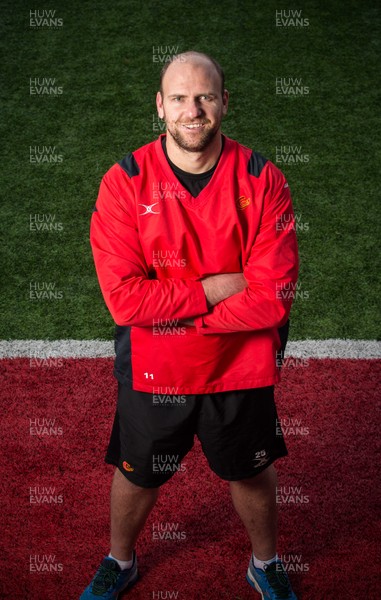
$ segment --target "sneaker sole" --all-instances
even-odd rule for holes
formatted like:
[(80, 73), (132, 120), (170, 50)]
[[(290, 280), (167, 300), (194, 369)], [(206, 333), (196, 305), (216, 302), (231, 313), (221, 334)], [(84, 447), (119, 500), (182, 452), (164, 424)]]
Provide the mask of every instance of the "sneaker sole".
[(139, 574), (137, 570), (136, 573), (134, 577), (134, 579), (130, 580), (126, 586), (123, 590), (119, 591), (117, 595), (115, 596), (115, 600), (118, 600), (120, 595), (125, 593), (129, 591), (137, 582), (139, 579)]
[(254, 588), (261, 596), (262, 600), (265, 600), (263, 593), (259, 586), (257, 582), (253, 577), (250, 571), (250, 569), (249, 568), (246, 575), (246, 579), (250, 586)]

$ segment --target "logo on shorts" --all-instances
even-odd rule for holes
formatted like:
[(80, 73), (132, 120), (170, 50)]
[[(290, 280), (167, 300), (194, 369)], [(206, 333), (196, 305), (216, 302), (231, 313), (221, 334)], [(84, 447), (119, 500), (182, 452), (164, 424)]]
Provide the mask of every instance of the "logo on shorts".
[(134, 471), (134, 469), (127, 461), (123, 461), (123, 467), (126, 471), (130, 472)]
[(255, 452), (255, 457), (253, 458), (254, 464), (254, 468), (258, 468), (264, 466), (269, 460), (270, 459), (266, 450), (260, 450), (262, 451)]

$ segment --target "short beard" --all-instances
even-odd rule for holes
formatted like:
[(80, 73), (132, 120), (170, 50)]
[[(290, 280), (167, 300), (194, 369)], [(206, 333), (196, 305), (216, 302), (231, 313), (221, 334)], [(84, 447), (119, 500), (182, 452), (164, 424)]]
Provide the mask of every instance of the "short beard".
[(167, 123), (167, 132), (169, 132), (179, 148), (189, 152), (200, 152), (204, 150), (211, 144), (215, 137), (219, 132), (220, 124), (219, 124), (212, 128), (204, 130), (197, 144), (188, 143), (188, 141), (183, 137), (181, 132), (178, 129), (174, 130), (170, 129)]

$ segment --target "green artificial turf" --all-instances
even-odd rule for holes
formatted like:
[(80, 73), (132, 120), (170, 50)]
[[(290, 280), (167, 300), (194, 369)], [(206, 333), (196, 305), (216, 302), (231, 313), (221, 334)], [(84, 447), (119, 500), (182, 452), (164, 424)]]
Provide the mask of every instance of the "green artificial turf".
[[(291, 339), (340, 337), (373, 339), (379, 337), (379, 266), (380, 212), (378, 167), (380, 163), (377, 90), (380, 60), (380, 20), (376, 1), (309, 1), (297, 3), (309, 25), (304, 27), (275, 27), (275, 11), (281, 9), (279, 2), (266, 2), (222, 0), (212, 3), (179, 0), (134, 2), (127, 0), (49, 2), (47, 6), (16, 0), (3, 3), (0, 43), (3, 50), (1, 96), (3, 108), (2, 139), (2, 263), (1, 338), (110, 338), (114, 327), (98, 288), (88, 240), (89, 222), (102, 174), (126, 153), (154, 139), (155, 102), (160, 63), (153, 61), (153, 46), (174, 47), (180, 52), (192, 48), (212, 54), (223, 66), (231, 96), (229, 113), (222, 128), (225, 133), (277, 162), (277, 146), (296, 146), (307, 162), (279, 164), (289, 181), (300, 226), (298, 234), (301, 260), (300, 293), (292, 309)], [(56, 10), (55, 18), (63, 18), (63, 27), (35, 29), (29, 25), (29, 10)], [(29, 146), (55, 146), (63, 161), (57, 164), (31, 164)], [(56, 78), (55, 85), (64, 88), (61, 96), (30, 96), (29, 79)], [(301, 78), (309, 94), (289, 96), (275, 94), (276, 78)], [(47, 232), (30, 231), (30, 215), (52, 215), (60, 229)], [(30, 299), (30, 283), (55, 284), (56, 298), (42, 301)]]

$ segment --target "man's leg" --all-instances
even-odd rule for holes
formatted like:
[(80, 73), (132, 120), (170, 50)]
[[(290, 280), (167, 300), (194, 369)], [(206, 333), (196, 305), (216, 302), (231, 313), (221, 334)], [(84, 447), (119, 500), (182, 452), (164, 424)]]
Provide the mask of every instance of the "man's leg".
[(274, 557), (276, 553), (277, 527), (277, 513), (276, 492), (277, 476), (274, 466), (270, 465), (269, 467), (256, 476), (251, 478), (230, 482), (230, 488), (233, 504), (236, 510), (247, 530), (252, 546), (255, 557), (260, 560), (265, 561)]
[(111, 553), (114, 558), (123, 561), (128, 561), (132, 559), (132, 551), (134, 548), (138, 537), (149, 515), (157, 500), (159, 492), (159, 488), (143, 488), (138, 486), (127, 480), (125, 476), (116, 467), (111, 488)]

